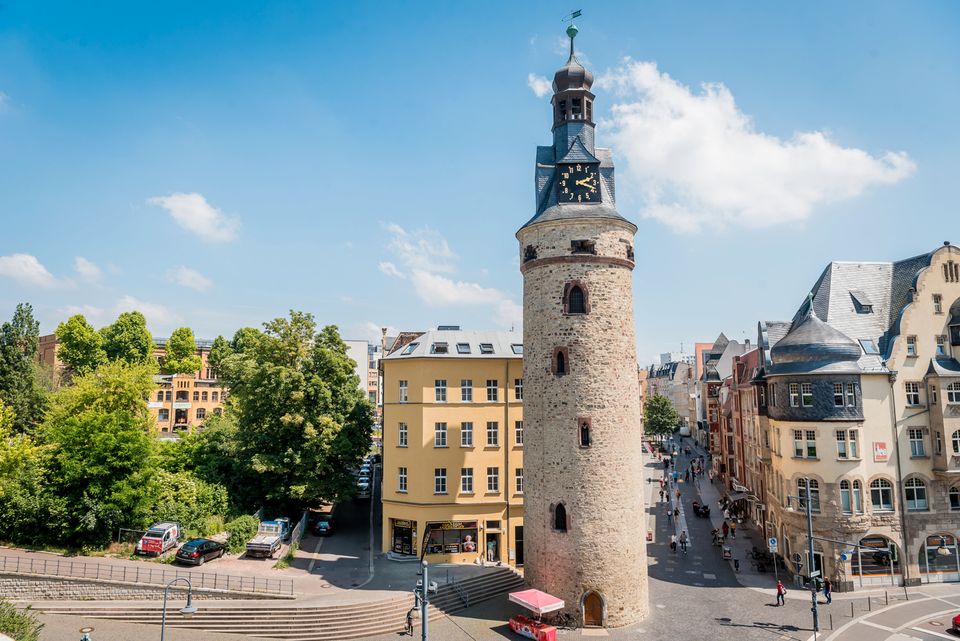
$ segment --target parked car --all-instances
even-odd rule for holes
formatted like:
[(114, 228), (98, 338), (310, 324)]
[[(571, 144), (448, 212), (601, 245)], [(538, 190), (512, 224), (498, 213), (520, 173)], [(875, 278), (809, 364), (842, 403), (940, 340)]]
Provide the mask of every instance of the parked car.
[(280, 549), (282, 540), (282, 524), (275, 521), (264, 521), (259, 524), (257, 535), (246, 544), (246, 555), (249, 557), (272, 557)]
[(157, 556), (164, 553), (170, 549), (176, 547), (181, 535), (181, 529), (179, 524), (174, 522), (160, 522), (150, 527), (140, 539), (136, 546), (136, 554)]
[(225, 552), (225, 548), (222, 544), (212, 540), (203, 538), (195, 538), (184, 543), (176, 553), (175, 560), (180, 563), (196, 565), (203, 565), (206, 561), (216, 559), (222, 557)]
[(955, 633), (960, 634), (960, 614), (958, 614), (953, 617), (952, 622), (952, 631)]
[(329, 515), (322, 515), (313, 526), (313, 533), (318, 536), (328, 536), (333, 534), (335, 527), (333, 517)]
[(286, 543), (290, 541), (292, 537), (292, 526), (290, 518), (286, 517), (278, 517), (273, 520), (281, 525), (281, 537), (283, 542)]

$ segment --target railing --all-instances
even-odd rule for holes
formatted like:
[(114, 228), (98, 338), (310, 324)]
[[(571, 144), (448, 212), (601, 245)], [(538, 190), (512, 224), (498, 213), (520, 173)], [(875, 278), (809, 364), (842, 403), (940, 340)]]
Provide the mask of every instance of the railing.
[(304, 511), (299, 522), (295, 527), (292, 533), (290, 542), (291, 548), (299, 543), (305, 533), (307, 526), (308, 511)]
[(469, 599), (469, 595), (464, 588), (462, 584), (454, 579), (452, 584), (455, 591), (465, 607), (470, 608)]
[(293, 584), (291, 579), (240, 576), (211, 573), (194, 570), (180, 570), (161, 567), (149, 567), (156, 565), (148, 562), (116, 564), (98, 563), (56, 558), (52, 559), (31, 558), (0, 555), (0, 573), (27, 574), (65, 578), (105, 580), (132, 584), (164, 586), (175, 578), (183, 577), (189, 578), (193, 587), (198, 588), (285, 596), (293, 594)]

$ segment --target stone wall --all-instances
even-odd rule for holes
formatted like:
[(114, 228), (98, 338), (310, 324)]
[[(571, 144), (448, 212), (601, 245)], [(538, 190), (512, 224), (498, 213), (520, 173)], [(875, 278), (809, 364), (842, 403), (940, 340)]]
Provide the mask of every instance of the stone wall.
[[(0, 574), (0, 598), (25, 601), (46, 600), (162, 600), (164, 590), (162, 586), (139, 585), (100, 580), (45, 577), (21, 574)], [(290, 597), (276, 595), (193, 588), (193, 594), (195, 598), (210, 600), (241, 599), (285, 599)], [(170, 588), (169, 594), (185, 598), (187, 592), (186, 588), (179, 585)]]
[[(641, 433), (632, 292), (631, 251), (634, 229), (626, 220), (578, 220), (535, 224), (519, 231), (521, 255), (527, 245), (533, 245), (538, 259), (524, 265), (525, 576), (530, 584), (566, 600), (567, 611), (579, 618), (582, 598), (592, 590), (602, 595), (606, 623), (610, 627), (635, 623), (647, 614), (647, 570), (641, 458)], [(562, 300), (565, 284), (576, 280), (586, 286), (589, 314), (564, 315)], [(551, 363), (556, 347), (569, 348), (568, 374), (553, 375)], [(569, 518), (568, 532), (553, 530), (552, 507), (562, 502)], [(571, 240), (594, 240), (597, 254), (584, 257), (571, 253)], [(590, 422), (591, 446), (580, 447), (577, 428), (584, 419)]]

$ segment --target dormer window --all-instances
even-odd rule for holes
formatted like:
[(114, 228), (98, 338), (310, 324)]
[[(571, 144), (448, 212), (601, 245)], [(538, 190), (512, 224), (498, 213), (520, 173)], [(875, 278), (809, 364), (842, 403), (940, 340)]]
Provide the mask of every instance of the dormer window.
[(853, 301), (856, 313), (861, 314), (869, 314), (873, 312), (873, 306), (872, 302), (865, 293), (859, 290), (851, 290), (850, 295)]
[(494, 352), (493, 344), (489, 343), (480, 343), (479, 345), (481, 354), (493, 354)]
[(457, 343), (457, 352), (460, 354), (470, 354), (471, 352), (470, 343)]
[(449, 353), (448, 347), (448, 343), (444, 342), (436, 342), (432, 344), (431, 351), (432, 354), (445, 354)]
[(403, 349), (401, 355), (409, 355), (419, 346), (419, 342), (412, 342)]
[(575, 254), (596, 254), (595, 241), (587, 240), (571, 240), (571, 252)]

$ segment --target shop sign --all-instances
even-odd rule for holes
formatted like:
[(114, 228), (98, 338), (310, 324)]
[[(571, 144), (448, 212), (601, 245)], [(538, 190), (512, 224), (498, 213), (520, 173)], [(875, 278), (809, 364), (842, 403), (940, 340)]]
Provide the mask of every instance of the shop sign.
[(156, 409), (163, 408), (164, 406), (163, 402), (152, 401), (148, 403), (148, 408), (152, 409)]
[(412, 526), (411, 521), (408, 520), (394, 519), (394, 526), (397, 527), (411, 528)]
[(174, 402), (173, 404), (173, 408), (176, 409), (188, 409), (192, 407), (191, 403), (189, 402)]
[(477, 528), (477, 521), (445, 521), (447, 522), (433, 523), (428, 523), (428, 529), (450, 530), (473, 529)]
[(885, 462), (889, 460), (889, 455), (886, 442), (874, 442), (873, 444), (874, 462)]

